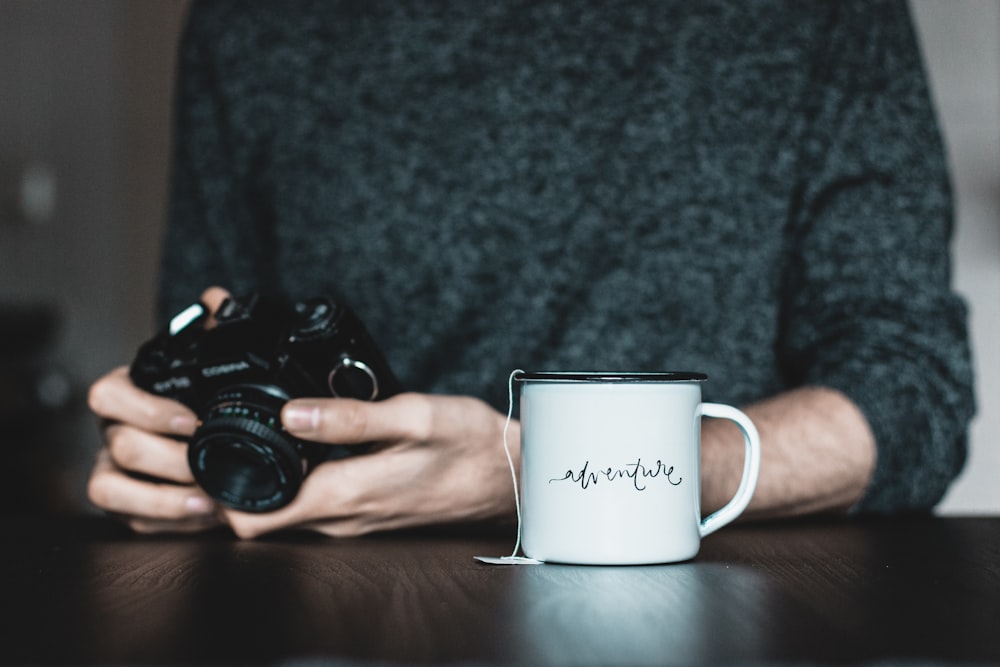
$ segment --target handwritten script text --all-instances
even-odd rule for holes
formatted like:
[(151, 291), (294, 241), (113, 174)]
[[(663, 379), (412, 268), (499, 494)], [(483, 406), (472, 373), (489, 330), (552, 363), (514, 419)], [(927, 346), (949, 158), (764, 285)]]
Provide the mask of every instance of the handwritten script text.
[(668, 466), (658, 459), (655, 464), (648, 466), (643, 464), (640, 457), (635, 463), (630, 463), (620, 468), (609, 467), (596, 470), (590, 470), (590, 461), (586, 461), (580, 470), (568, 469), (564, 476), (550, 479), (548, 483), (559, 482), (570, 482), (578, 485), (585, 490), (601, 481), (614, 482), (624, 480), (630, 480), (635, 490), (642, 491), (646, 489), (649, 480), (661, 478), (672, 486), (677, 486), (683, 481), (682, 477), (676, 476), (674, 466)]

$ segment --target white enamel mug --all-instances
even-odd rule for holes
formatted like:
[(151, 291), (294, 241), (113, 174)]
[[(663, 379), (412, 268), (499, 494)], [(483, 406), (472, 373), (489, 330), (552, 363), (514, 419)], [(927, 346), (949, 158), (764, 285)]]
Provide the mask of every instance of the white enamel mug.
[[(580, 564), (646, 564), (676, 562), (695, 558), (702, 538), (736, 519), (747, 506), (755, 490), (760, 464), (760, 440), (751, 419), (733, 406), (701, 402), (701, 383), (708, 378), (701, 373), (603, 373), (527, 372), (514, 374), (513, 380), (521, 385), (520, 411), (521, 431), (522, 548), (526, 556), (543, 561)], [(738, 491), (728, 504), (704, 519), (700, 510), (700, 425), (702, 416), (732, 420), (741, 429), (745, 442), (744, 472)]]

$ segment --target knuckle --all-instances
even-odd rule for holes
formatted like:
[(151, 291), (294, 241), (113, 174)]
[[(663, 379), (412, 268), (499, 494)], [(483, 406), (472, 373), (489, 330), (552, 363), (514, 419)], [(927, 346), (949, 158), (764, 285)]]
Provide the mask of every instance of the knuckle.
[(102, 510), (115, 513), (128, 513), (128, 496), (121, 483), (120, 477), (121, 473), (109, 471), (102, 471), (92, 475), (87, 485), (87, 497), (92, 504)]
[(343, 433), (347, 439), (354, 441), (364, 439), (369, 429), (369, 423), (368, 404), (358, 401), (345, 401), (340, 404), (336, 417), (339, 431)]
[(100, 508), (105, 509), (110, 509), (111, 505), (111, 494), (108, 473), (104, 472), (95, 472), (91, 476), (87, 484), (87, 496), (91, 503)]
[(142, 457), (140, 449), (136, 444), (133, 438), (129, 438), (128, 431), (124, 428), (119, 426), (108, 429), (107, 438), (107, 447), (111, 458), (115, 464), (124, 469), (135, 469)]
[(91, 385), (88, 391), (87, 398), (88, 407), (96, 414), (103, 415), (105, 410), (107, 385), (106, 379), (100, 379)]
[(402, 411), (406, 416), (399, 425), (405, 437), (413, 441), (422, 442), (429, 440), (435, 432), (436, 414), (433, 403), (425, 396), (410, 393), (398, 396), (397, 399), (403, 409)]
[(98, 415), (107, 416), (113, 402), (116, 386), (121, 382), (121, 377), (127, 373), (127, 369), (122, 366), (109, 372), (97, 380), (88, 388), (87, 399), (88, 407)]

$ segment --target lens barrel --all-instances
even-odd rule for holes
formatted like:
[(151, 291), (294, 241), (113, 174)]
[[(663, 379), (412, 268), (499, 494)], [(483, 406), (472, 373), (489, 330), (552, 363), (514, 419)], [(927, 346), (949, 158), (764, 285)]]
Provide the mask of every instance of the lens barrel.
[(191, 439), (188, 450), (189, 464), (196, 481), (208, 494), (222, 504), (240, 511), (257, 513), (275, 510), (289, 503), (296, 495), (307, 472), (307, 462), (300, 454), (298, 441), (281, 428), (279, 411), (288, 397), (272, 387), (243, 386), (227, 389), (212, 402), (200, 427)]

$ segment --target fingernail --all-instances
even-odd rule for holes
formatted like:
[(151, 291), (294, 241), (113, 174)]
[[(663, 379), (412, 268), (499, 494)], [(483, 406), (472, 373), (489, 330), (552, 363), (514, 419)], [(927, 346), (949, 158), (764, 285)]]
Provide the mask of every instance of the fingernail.
[(174, 433), (187, 434), (193, 433), (197, 425), (195, 417), (188, 415), (178, 415), (171, 418), (170, 423), (170, 427)]
[(302, 434), (305, 433), (313, 432), (318, 428), (319, 422), (319, 408), (315, 406), (307, 406), (287, 405), (284, 409), (282, 415), (283, 423), (288, 430)]
[(193, 495), (185, 499), (185, 507), (188, 512), (192, 514), (206, 514), (212, 512), (212, 504), (206, 497), (198, 495)]

